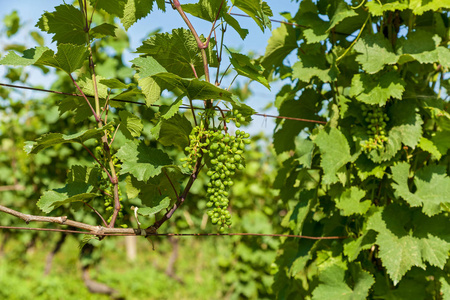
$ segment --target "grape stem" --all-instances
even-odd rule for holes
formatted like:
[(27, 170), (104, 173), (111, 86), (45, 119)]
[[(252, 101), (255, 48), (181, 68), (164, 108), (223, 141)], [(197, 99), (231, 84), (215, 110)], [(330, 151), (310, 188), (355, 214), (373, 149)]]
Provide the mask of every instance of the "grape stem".
[(198, 157), (192, 173), (181, 195), (177, 196), (177, 200), (176, 202), (170, 210), (166, 212), (162, 218), (146, 229), (147, 233), (148, 231), (152, 232), (156, 232), (162, 224), (172, 217), (172, 216), (177, 209), (183, 204), (193, 184), (197, 178), (200, 168), (203, 156), (202, 154), (200, 157)]

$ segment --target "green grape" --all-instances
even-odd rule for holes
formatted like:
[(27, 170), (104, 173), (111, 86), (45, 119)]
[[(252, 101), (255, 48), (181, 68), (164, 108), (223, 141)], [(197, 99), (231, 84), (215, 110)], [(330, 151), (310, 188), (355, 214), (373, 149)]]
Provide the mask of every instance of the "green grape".
[(366, 132), (369, 137), (368, 139), (360, 142), (360, 144), (364, 151), (369, 152), (373, 150), (379, 150), (383, 149), (385, 142), (387, 142), (386, 133), (386, 124), (389, 120), (389, 118), (380, 106), (373, 106), (362, 104), (361, 108), (363, 112), (364, 120), (367, 123), (366, 128)]
[(249, 139), (250, 135), (241, 130), (237, 129), (233, 135), (224, 130), (226, 122), (233, 121), (237, 128), (241, 126), (240, 122), (245, 122), (245, 117), (236, 110), (226, 112), (225, 117), (221, 116), (217, 119), (221, 122), (213, 127), (212, 127), (215, 110), (206, 110), (200, 113), (201, 119), (197, 126), (195, 126), (189, 136), (189, 146), (185, 147), (186, 156), (179, 160), (184, 163), (183, 166), (193, 170), (199, 158), (205, 159), (206, 164), (209, 169), (205, 174), (210, 178), (207, 184), (206, 205), (208, 209), (207, 214), (211, 219), (212, 223), (219, 226), (219, 231), (223, 232), (226, 226), (231, 226), (231, 217), (228, 208), (230, 202), (228, 199), (229, 193), (227, 189), (234, 184), (232, 177), (237, 169), (241, 170), (245, 168), (244, 159), (242, 155), (245, 149), (245, 145), (250, 143)]

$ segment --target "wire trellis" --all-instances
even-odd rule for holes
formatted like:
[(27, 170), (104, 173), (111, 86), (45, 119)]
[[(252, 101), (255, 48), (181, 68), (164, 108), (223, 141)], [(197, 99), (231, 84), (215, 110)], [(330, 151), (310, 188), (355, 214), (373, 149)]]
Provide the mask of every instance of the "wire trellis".
[[(0, 87), (1, 86), (9, 87), (19, 89), (24, 89), (36, 91), (43, 92), (58, 94), (67, 96), (80, 97), (84, 97), (81, 95), (73, 93), (69, 93), (38, 88), (21, 86), (15, 85), (10, 84), (0, 83)], [(293, 117), (283, 116), (279, 116), (262, 113), (256, 113), (252, 115), (254, 115), (263, 117), (268, 118), (273, 118), (290, 120), (306, 122), (312, 123), (323, 124), (327, 123), (326, 121), (306, 119)], [(108, 101), (113, 101), (133, 104), (138, 105), (146, 105), (145, 103), (128, 100), (120, 99), (111, 99)], [(191, 109), (191, 107), (187, 105), (181, 105), (180, 108), (185, 109)], [(197, 110), (204, 110), (204, 108), (196, 107), (192, 107), (192, 109)], [(159, 107), (162, 105), (155, 104), (151, 104), (152, 107)], [(86, 95), (86, 97), (91, 98), (95, 97)], [(227, 111), (226, 109), (222, 109), (222, 111)]]

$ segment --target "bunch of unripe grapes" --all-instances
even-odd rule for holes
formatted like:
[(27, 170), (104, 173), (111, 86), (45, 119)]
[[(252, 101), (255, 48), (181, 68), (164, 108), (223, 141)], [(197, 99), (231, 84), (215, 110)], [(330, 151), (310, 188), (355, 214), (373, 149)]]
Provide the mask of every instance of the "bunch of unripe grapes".
[(386, 124), (389, 120), (389, 118), (385, 112), (384, 112), (382, 107), (376, 106), (362, 105), (363, 115), (367, 130), (366, 132), (369, 136), (369, 140), (361, 141), (361, 145), (365, 151), (370, 151), (376, 149), (381, 149), (384, 147), (384, 143), (388, 140), (386, 136)]
[[(104, 195), (104, 202), (105, 210), (111, 214), (106, 222), (111, 222), (112, 218), (112, 214), (114, 207), (114, 185), (107, 177), (106, 179), (102, 177), (100, 181), (99, 189), (108, 193), (109, 195)], [(109, 165), (106, 157), (105, 157), (103, 148), (101, 145), (101, 140), (95, 149), (96, 155), (105, 167)], [(121, 166), (117, 157), (114, 155), (111, 157), (117, 174), (118, 176)], [(117, 223), (122, 227), (128, 227), (124, 224), (121, 224), (124, 218), (123, 213), (122, 204), (121, 209), (117, 216)], [(119, 195), (119, 200), (121, 203), (123, 199), (122, 192), (119, 187), (118, 193)], [(110, 138), (110, 133), (108, 130), (108, 135)]]
[[(209, 169), (206, 173), (210, 180), (207, 185), (207, 202), (206, 206), (212, 209), (207, 212), (213, 224), (218, 225), (220, 233), (225, 231), (225, 226), (231, 226), (231, 216), (227, 208), (229, 204), (228, 196), (229, 194), (227, 190), (234, 184), (232, 177), (239, 170), (244, 169), (244, 159), (242, 155), (245, 149), (245, 145), (250, 143), (249, 134), (237, 129), (235, 135), (231, 135), (221, 127), (211, 129), (207, 129), (201, 124), (195, 127), (190, 136), (190, 145), (184, 149), (189, 155), (181, 160), (185, 162), (183, 166), (189, 168), (192, 172), (198, 158), (205, 156), (205, 160)], [(220, 120), (225, 122), (230, 119), (236, 122), (243, 118), (240, 114), (231, 114)]]

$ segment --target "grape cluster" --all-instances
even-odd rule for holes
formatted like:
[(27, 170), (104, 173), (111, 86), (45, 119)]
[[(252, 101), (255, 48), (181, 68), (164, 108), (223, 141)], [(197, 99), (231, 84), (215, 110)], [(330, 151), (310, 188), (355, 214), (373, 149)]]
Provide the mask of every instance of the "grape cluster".
[(370, 151), (376, 149), (382, 149), (384, 144), (387, 140), (386, 133), (386, 123), (390, 119), (380, 106), (372, 106), (364, 105), (360, 108), (362, 108), (364, 119), (367, 125), (367, 133), (369, 136), (369, 140), (361, 141), (361, 145), (365, 151)]
[[(210, 179), (207, 185), (207, 207), (212, 209), (207, 212), (213, 223), (219, 225), (219, 231), (223, 232), (226, 226), (231, 226), (231, 216), (227, 209), (229, 202), (227, 189), (233, 185), (232, 177), (237, 172), (235, 171), (244, 169), (244, 159), (242, 155), (246, 144), (250, 143), (249, 134), (238, 129), (233, 136), (226, 131), (226, 123), (230, 121), (235, 122), (237, 128), (241, 126), (240, 122), (244, 122), (245, 118), (237, 111), (229, 111), (218, 120), (224, 123), (223, 127), (212, 128), (206, 129), (202, 122), (197, 126), (194, 127), (190, 135), (190, 144), (184, 149), (189, 155), (181, 160), (185, 162), (182, 167), (188, 167), (192, 172), (199, 157), (205, 157), (206, 164), (209, 168), (207, 175)], [(207, 113), (205, 112), (202, 116), (204, 117)]]
[[(112, 212), (114, 208), (114, 185), (107, 177), (106, 179), (102, 177), (100, 180), (100, 184), (99, 189), (108, 193), (110, 195), (105, 195), (104, 200), (104, 204), (106, 212)], [(95, 150), (97, 156), (104, 166), (108, 166), (108, 160), (104, 154), (104, 150), (102, 146), (98, 144)], [(114, 154), (111, 158), (113, 162), (115, 169), (117, 176), (120, 170), (121, 166), (117, 157)], [(123, 215), (122, 204), (121, 209), (117, 216), (117, 223), (119, 224), (123, 219)], [(122, 192), (119, 187), (118, 195), (119, 193), (119, 200), (121, 203), (123, 199)], [(110, 223), (112, 219), (112, 213), (106, 222)], [(121, 227), (128, 227), (124, 224), (120, 224)], [(108, 130), (108, 136), (110, 139), (110, 133)], [(101, 140), (98, 143), (102, 144)]]
[(230, 214), (227, 209), (229, 202), (227, 189), (233, 185), (232, 177), (236, 171), (244, 169), (244, 159), (242, 155), (245, 148), (245, 144), (249, 143), (249, 134), (237, 129), (235, 136), (225, 133), (214, 132), (211, 139), (211, 143), (209, 149), (210, 167), (206, 175), (211, 179), (207, 185), (207, 202), (206, 206), (213, 209), (206, 213), (210, 216), (213, 224), (217, 224), (220, 228), (219, 231), (222, 232), (225, 230), (225, 225), (231, 226)]

